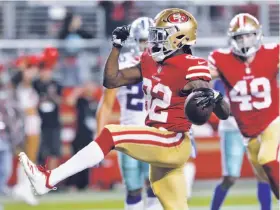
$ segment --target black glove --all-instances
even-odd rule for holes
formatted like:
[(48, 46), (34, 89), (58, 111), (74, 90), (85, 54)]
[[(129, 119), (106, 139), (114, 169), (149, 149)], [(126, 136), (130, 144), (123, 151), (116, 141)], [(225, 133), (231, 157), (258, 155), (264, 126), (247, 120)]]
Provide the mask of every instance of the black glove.
[(113, 46), (117, 48), (122, 48), (125, 41), (129, 37), (130, 31), (130, 25), (126, 25), (124, 26), (118, 27), (114, 30), (112, 34), (112, 38)]
[(197, 106), (207, 107), (213, 105), (215, 105), (214, 106), (222, 101), (223, 97), (223, 95), (218, 91), (208, 88), (196, 88), (198, 89), (194, 89), (193, 92), (198, 92), (197, 97)]

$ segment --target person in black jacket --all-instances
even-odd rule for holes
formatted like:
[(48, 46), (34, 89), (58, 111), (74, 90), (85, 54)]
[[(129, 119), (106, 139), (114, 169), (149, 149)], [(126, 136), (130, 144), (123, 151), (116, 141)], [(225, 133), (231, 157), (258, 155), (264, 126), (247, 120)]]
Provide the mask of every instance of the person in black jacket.
[(49, 162), (49, 167), (53, 168), (57, 166), (61, 151), (61, 144), (60, 133), (61, 129), (59, 109), (60, 104), (61, 100), (62, 91), (62, 87), (57, 81), (53, 79), (53, 70), (58, 58), (58, 52), (56, 48), (46, 48), (43, 54), (44, 58), (40, 63), (39, 78), (33, 82), (33, 86), (39, 96), (38, 112), (40, 116), (41, 120), (41, 140), (39, 156), (39, 161), (42, 165), (46, 162), (46, 158), (50, 157)]

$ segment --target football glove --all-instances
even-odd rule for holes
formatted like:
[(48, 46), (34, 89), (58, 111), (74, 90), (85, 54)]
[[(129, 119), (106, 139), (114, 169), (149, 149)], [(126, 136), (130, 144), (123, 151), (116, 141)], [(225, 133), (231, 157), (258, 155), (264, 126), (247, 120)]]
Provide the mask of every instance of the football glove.
[(126, 26), (117, 27), (112, 33), (112, 42), (114, 47), (119, 48), (119, 49), (123, 47), (124, 42), (126, 41), (129, 36), (130, 32), (130, 25), (124, 25)]
[(208, 107), (212, 105), (214, 105), (214, 106), (222, 101), (223, 97), (223, 95), (218, 91), (208, 88), (196, 88), (198, 89), (194, 89), (193, 92), (199, 92), (199, 94), (197, 96), (197, 101), (196, 105), (198, 106), (202, 106), (203, 108)]

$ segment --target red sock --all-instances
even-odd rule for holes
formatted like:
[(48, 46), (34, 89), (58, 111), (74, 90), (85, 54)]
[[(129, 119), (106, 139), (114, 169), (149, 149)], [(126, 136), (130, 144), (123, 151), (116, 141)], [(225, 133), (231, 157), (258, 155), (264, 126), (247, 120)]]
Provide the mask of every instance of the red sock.
[(275, 160), (276, 161), (272, 161), (263, 165), (264, 170), (266, 173), (269, 179), (270, 185), (273, 192), (277, 199), (279, 200), (279, 162)]
[(99, 136), (95, 139), (95, 141), (99, 146), (104, 154), (105, 157), (113, 148), (114, 150), (114, 142), (112, 136), (110, 132), (107, 128), (104, 128), (101, 132)]

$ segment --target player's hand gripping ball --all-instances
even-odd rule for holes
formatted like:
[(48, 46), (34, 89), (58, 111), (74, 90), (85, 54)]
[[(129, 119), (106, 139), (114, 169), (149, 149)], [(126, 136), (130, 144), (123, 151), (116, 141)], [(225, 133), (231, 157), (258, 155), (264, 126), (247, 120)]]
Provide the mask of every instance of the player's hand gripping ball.
[(112, 33), (112, 42), (114, 47), (118, 48), (122, 48), (124, 43), (127, 39), (129, 37), (130, 31), (130, 25), (124, 25), (126, 26), (117, 27)]
[(223, 99), (223, 96), (218, 92), (212, 89), (208, 88), (200, 88), (193, 90), (194, 91), (190, 94), (189, 94), (185, 102), (185, 115), (187, 119), (191, 122), (196, 125), (202, 125), (208, 121), (215, 106), (218, 103)]

